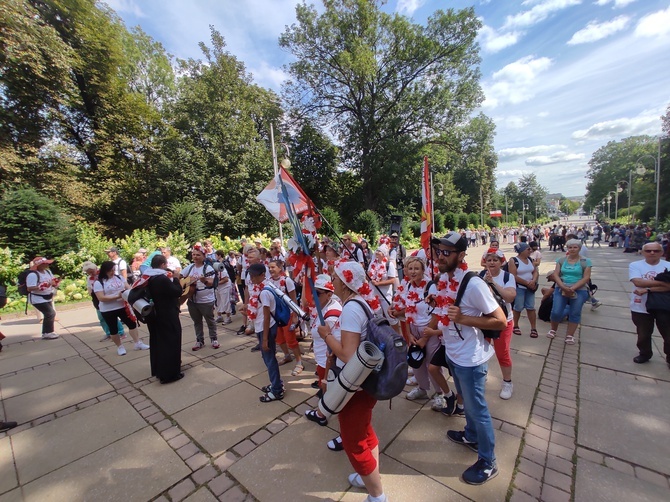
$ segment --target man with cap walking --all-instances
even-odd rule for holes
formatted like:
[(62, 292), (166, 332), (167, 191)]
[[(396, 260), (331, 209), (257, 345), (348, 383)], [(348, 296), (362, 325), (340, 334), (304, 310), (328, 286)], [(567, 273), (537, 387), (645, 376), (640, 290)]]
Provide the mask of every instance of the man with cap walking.
[(446, 361), (453, 377), (458, 392), (464, 399), (466, 423), (463, 431), (449, 430), (446, 435), (451, 441), (465, 446), (478, 453), (478, 461), (463, 472), (462, 477), (467, 484), (479, 485), (496, 476), (498, 472), (494, 450), (495, 440), (493, 427), (485, 396), (485, 385), (489, 359), (495, 355), (494, 347), (483, 335), (482, 330), (504, 330), (508, 321), (485, 282), (477, 276), (470, 277), (458, 306), (454, 305), (461, 283), (468, 273), (467, 265), (464, 261), (468, 244), (467, 239), (456, 232), (450, 232), (442, 238), (432, 238), (431, 243), (437, 257), (440, 276), (437, 285), (433, 287), (427, 300), (436, 305), (426, 335), (442, 335), (443, 350), (437, 351), (430, 364), (441, 365)]

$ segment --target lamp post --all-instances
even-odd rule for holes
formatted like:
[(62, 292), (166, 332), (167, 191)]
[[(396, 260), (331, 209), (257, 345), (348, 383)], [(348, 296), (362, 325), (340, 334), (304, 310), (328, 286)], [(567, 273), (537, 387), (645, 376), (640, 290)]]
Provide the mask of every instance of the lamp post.
[(624, 180), (619, 180), (616, 185), (615, 196), (615, 220), (619, 219), (618, 218), (618, 198), (619, 194), (624, 190), (621, 186), (622, 183), (630, 183)]
[[(431, 199), (431, 227), (435, 232), (434, 215), (434, 189), (433, 192)], [(439, 186), (438, 197), (442, 197), (444, 194), (444, 185), (438, 182), (433, 184)], [(432, 184), (432, 172), (431, 174), (431, 186)]]
[(609, 191), (607, 195), (608, 209), (608, 220), (611, 219), (611, 206), (612, 194), (615, 194), (616, 197), (616, 191)]
[(479, 188), (480, 190), (480, 225), (483, 229), (483, 189), (481, 183)]
[(525, 199), (523, 199), (522, 202), (522, 224), (525, 225), (525, 211), (530, 208), (529, 207), (525, 202)]
[[(660, 159), (661, 139), (659, 136), (658, 151), (657, 158), (650, 154), (644, 155), (638, 158), (635, 164), (640, 164), (640, 160), (646, 158), (651, 158), (654, 163), (654, 180), (656, 184), (655, 217), (656, 225), (658, 225), (659, 207), (660, 181)], [(645, 170), (644, 167), (640, 167), (635, 171), (639, 174), (644, 174)]]

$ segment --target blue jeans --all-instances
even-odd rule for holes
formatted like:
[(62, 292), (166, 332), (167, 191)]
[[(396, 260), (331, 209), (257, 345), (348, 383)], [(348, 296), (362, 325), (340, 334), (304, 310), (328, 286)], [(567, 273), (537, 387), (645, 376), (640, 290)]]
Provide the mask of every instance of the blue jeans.
[(581, 317), (583, 304), (588, 300), (588, 292), (583, 289), (576, 291), (578, 297), (571, 299), (567, 298), (561, 294), (560, 288), (556, 287), (554, 293), (552, 311), (550, 317), (551, 321), (556, 322), (560, 322), (563, 318), (566, 307), (569, 307), (568, 322), (579, 324), (581, 321)]
[[(110, 331), (108, 326), (106, 322), (102, 316), (99, 310), (96, 309), (96, 311), (100, 324), (104, 331), (106, 336), (110, 336)], [(124, 329), (123, 325), (120, 320), (117, 320), (117, 332), (120, 336), (124, 333)]]
[(283, 394), (283, 381), (281, 380), (278, 362), (275, 355), (276, 351), (277, 324), (275, 324), (269, 328), (268, 343), (268, 351), (263, 350), (262, 337), (262, 333), (256, 333), (261, 350), (262, 358), (268, 371), (272, 392), (276, 396)]
[(485, 386), (488, 369), (488, 364), (484, 363), (477, 366), (469, 367), (460, 366), (454, 363), (447, 357), (447, 363), (452, 374), (457, 391), (463, 398), (466, 422), (465, 429), (465, 438), (469, 441), (478, 443), (478, 457), (491, 464), (495, 463), (495, 437), (491, 418), (485, 396)]

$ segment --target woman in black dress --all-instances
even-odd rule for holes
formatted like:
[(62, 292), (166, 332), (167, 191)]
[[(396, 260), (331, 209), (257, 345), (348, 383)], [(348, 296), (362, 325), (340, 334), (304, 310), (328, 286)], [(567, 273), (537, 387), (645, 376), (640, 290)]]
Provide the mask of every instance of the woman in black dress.
[(147, 287), (154, 304), (153, 312), (146, 319), (150, 335), (150, 354), (151, 374), (159, 379), (162, 384), (170, 383), (180, 379), (185, 375), (181, 372), (181, 355), (182, 333), (179, 315), (179, 301), (182, 291), (178, 278), (168, 278), (167, 259), (160, 254), (153, 257), (151, 263), (152, 268), (145, 271), (143, 276), (149, 276)]

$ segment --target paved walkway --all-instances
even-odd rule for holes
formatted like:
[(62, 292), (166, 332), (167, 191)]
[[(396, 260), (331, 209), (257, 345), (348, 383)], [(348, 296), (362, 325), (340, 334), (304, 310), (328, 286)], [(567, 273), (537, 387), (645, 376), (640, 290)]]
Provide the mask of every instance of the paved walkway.
[[(259, 354), (251, 353), (252, 338), (233, 334), (240, 321), (218, 329), (222, 349), (192, 352), (193, 328), (187, 315), (182, 316), (184, 331), (183, 361), (186, 375), (181, 381), (163, 386), (149, 377), (148, 353), (134, 351), (128, 341), (128, 356), (118, 357), (112, 343), (99, 341), (102, 334), (91, 306), (59, 312), (58, 341), (38, 340), (39, 326), (31, 316), (4, 320), (1, 328), (8, 337), (0, 357), (0, 417), (18, 421), (20, 426), (0, 436), (0, 502), (17, 501), (273, 501), (364, 500), (364, 492), (349, 487), (346, 476), (351, 470), (343, 453), (331, 453), (324, 444), (337, 434), (337, 420), (321, 428), (303, 418), (303, 411), (316, 403), (312, 388), (314, 364), (309, 353), (307, 370), (298, 377), (290, 377), (291, 365), (281, 367), (288, 389), (284, 401), (262, 405), (257, 399), (268, 378)], [(500, 475), (480, 488), (467, 485), (458, 479), (463, 470), (477, 459), (475, 454), (445, 439), (446, 429), (462, 429), (463, 418), (445, 417), (430, 410), (429, 401), (411, 402), (401, 397), (375, 407), (374, 423), (381, 440), (381, 469), (386, 492), (392, 501), (613, 500), (670, 501), (670, 416), (670, 370), (660, 356), (661, 340), (655, 337), (655, 357), (646, 365), (634, 365), (635, 338), (628, 308), (627, 263), (639, 257), (604, 248), (593, 250), (594, 278), (604, 305), (594, 313), (586, 306), (577, 346), (564, 345), (564, 326), (553, 342), (543, 336), (548, 327), (539, 321), (540, 339), (530, 339), (527, 319), (521, 319), (522, 337), (513, 337), (514, 396), (509, 402), (498, 399), (501, 377), (496, 362), (491, 363), (487, 394), (495, 425)], [(544, 274), (557, 254), (546, 251), (541, 269)], [(474, 264), (485, 248), (472, 250)]]

